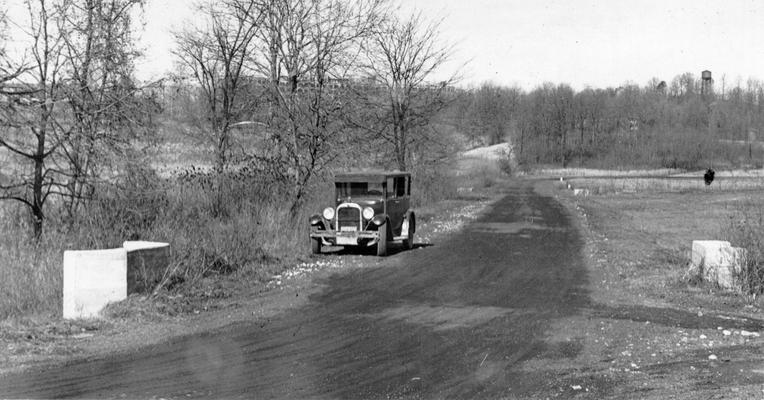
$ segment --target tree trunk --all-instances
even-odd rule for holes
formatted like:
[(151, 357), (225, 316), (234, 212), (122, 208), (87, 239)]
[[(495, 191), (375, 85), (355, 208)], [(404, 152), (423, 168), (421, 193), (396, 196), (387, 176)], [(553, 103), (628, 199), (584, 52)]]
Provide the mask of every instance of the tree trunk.
[[(43, 176), (42, 172), (43, 162), (39, 158), (35, 160), (33, 184), (33, 201), (31, 209), (32, 215), (33, 236), (35, 240), (39, 240), (42, 236), (43, 230), (43, 222), (44, 218), (43, 209), (43, 195), (42, 191), (43, 187)], [(44, 145), (44, 140), (40, 142)]]
[(227, 137), (228, 133), (222, 130), (219, 134), (216, 152), (216, 158), (215, 171), (217, 175), (221, 175), (224, 171), (227, 160), (226, 150), (227, 144)]
[(45, 148), (48, 118), (49, 112), (46, 105), (43, 105), (43, 115), (40, 122), (40, 128), (37, 134), (37, 147), (35, 151), (34, 164), (34, 172), (32, 184), (32, 203), (31, 207), (33, 234), (34, 239), (38, 240), (42, 237), (44, 216), (43, 207), (44, 203), (43, 186), (43, 175)]
[(394, 128), (394, 148), (396, 159), (397, 166), (400, 171), (405, 171), (406, 167), (405, 140), (405, 129), (399, 121), (396, 121)]

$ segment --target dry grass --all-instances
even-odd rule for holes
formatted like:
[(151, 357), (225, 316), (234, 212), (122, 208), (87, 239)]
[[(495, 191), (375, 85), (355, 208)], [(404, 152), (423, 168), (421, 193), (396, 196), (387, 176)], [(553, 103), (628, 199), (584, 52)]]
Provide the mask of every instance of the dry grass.
[(555, 177), (618, 177), (641, 176), (667, 176), (681, 172), (681, 170), (664, 168), (660, 169), (640, 169), (618, 170), (610, 170), (587, 168), (542, 168), (534, 170), (533, 175)]
[(5, 257), (4, 265), (0, 270), (0, 319), (13, 315), (21, 315), (32, 311), (55, 315), (61, 307), (62, 301), (62, 274), (61, 263), (63, 253), (60, 246), (42, 244), (38, 246), (24, 244), (16, 242), (3, 241), (0, 245), (0, 251)]
[(738, 190), (684, 190), (682, 185), (663, 192), (644, 190), (633, 193), (610, 193), (575, 199), (592, 233), (597, 250), (592, 256), (601, 269), (596, 270), (599, 285), (617, 297), (633, 297), (639, 300), (693, 308), (741, 308), (750, 300), (744, 297), (717, 296), (715, 287), (694, 286), (686, 275), (692, 240), (732, 239), (733, 245), (740, 246), (746, 245), (729, 237), (729, 224), (739, 216), (741, 211), (764, 201), (764, 192), (761, 188), (742, 191)]
[(62, 249), (66, 244), (53, 240), (47, 240), (35, 245), (24, 233), (27, 229), (18, 223), (19, 217), (9, 205), (5, 204), (0, 211), (0, 228), (5, 233), (0, 241), (0, 252), (3, 256), (3, 260), (0, 266), (0, 319), (13, 315), (22, 315), (32, 310), (45, 313), (53, 313), (61, 308), (62, 300), (62, 272), (61, 265), (63, 254)]
[(717, 177), (710, 185), (705, 185), (702, 176), (694, 177), (629, 178), (579, 178), (571, 179), (570, 183), (576, 188), (587, 189), (594, 194), (623, 193), (650, 192), (668, 192), (672, 193), (693, 192), (713, 192), (726, 193), (730, 191), (756, 190), (764, 189), (764, 178), (746, 177), (726, 177), (722, 175)]
[(455, 175), (455, 182), (460, 190), (491, 187), (499, 181), (507, 177), (507, 172), (502, 169), (503, 158), (490, 158), (475, 156), (477, 157), (460, 157), (457, 161)]
[(764, 293), (764, 210), (759, 199), (753, 199), (749, 202), (742, 203), (728, 221), (723, 231), (722, 239), (731, 242), (734, 246), (745, 249), (742, 270), (738, 277), (743, 293), (751, 295), (753, 299)]
[(219, 186), (210, 186), (196, 182), (167, 181), (150, 174), (142, 180), (131, 174), (132, 182), (119, 182), (120, 188), (102, 188), (97, 199), (90, 204), (75, 224), (56, 223), (53, 212), (49, 214), (48, 228), (42, 242), (36, 245), (23, 235), (28, 229), (23, 223), (23, 215), (8, 214), (1, 227), (14, 234), (4, 236), (0, 242), (0, 252), (7, 256), (0, 270), (0, 319), (35, 314), (61, 316), (63, 250), (77, 249), (116, 248), (125, 240), (148, 240), (170, 242), (173, 255), (173, 277), (167, 282), (172, 290), (189, 290), (202, 279), (211, 275), (236, 273), (258, 281), (281, 263), (308, 253), (294, 250), (307, 247), (307, 216), (311, 210), (305, 209), (293, 217), (278, 199), (279, 189), (240, 180), (232, 180)]

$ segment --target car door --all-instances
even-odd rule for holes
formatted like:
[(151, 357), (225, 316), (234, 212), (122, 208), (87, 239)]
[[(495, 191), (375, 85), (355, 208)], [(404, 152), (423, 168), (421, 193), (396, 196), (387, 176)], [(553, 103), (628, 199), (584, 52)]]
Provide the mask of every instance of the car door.
[(390, 219), (392, 229), (396, 236), (400, 236), (403, 218), (408, 208), (407, 184), (406, 177), (397, 177), (393, 178), (388, 178), (388, 188), (393, 188), (388, 190), (389, 195), (388, 200), (387, 212)]

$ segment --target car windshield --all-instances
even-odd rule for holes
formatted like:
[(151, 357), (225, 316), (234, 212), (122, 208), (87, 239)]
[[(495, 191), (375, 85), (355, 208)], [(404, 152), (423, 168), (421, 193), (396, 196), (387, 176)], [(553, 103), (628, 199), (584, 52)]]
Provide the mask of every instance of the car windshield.
[(382, 196), (384, 193), (383, 183), (352, 182), (336, 182), (336, 191), (338, 199), (339, 198), (365, 196)]

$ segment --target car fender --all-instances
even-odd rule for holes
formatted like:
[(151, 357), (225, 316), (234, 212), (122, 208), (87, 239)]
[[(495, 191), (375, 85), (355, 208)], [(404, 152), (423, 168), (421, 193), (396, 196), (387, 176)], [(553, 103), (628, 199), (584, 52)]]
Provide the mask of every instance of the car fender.
[(326, 223), (322, 215), (318, 214), (316, 214), (310, 217), (310, 225), (313, 226), (318, 227), (322, 229), (326, 229)]
[(375, 226), (380, 227), (385, 224), (389, 225), (389, 219), (387, 215), (385, 214), (378, 214), (373, 217), (371, 221)]
[(412, 233), (416, 233), (416, 220), (415, 213), (412, 211), (408, 211), (405, 217), (409, 224), (411, 228)]

